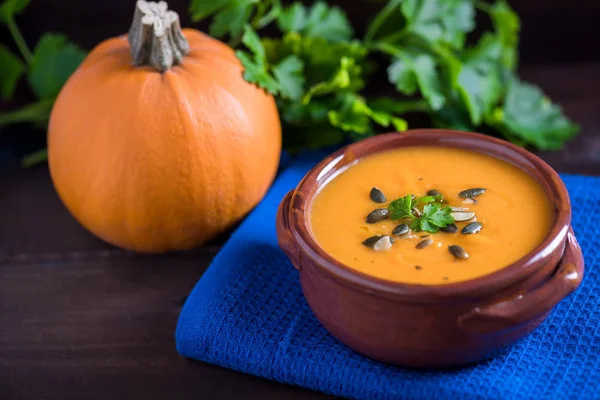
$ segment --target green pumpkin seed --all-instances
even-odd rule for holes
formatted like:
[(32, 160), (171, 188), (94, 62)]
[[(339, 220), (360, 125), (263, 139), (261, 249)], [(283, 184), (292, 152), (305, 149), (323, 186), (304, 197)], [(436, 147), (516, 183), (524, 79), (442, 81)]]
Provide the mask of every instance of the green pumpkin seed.
[(431, 189), (426, 192), (427, 196), (441, 196), (442, 194), (442, 193), (435, 189)]
[(389, 236), (376, 235), (369, 238), (362, 242), (362, 244), (376, 251), (382, 251), (389, 250), (392, 246), (392, 242)]
[(366, 218), (366, 222), (370, 224), (371, 224), (387, 219), (389, 215), (389, 209), (385, 208), (374, 209), (371, 213), (370, 212)]
[(456, 259), (465, 260), (469, 258), (469, 257), (468, 253), (460, 246), (456, 245), (451, 245), (447, 247), (449, 251)]
[(459, 197), (464, 198), (473, 198), (482, 195), (487, 190), (484, 188), (470, 188), (472, 189), (467, 189), (462, 191), (459, 193)]
[(417, 249), (423, 249), (428, 246), (432, 244), (433, 244), (433, 240), (431, 238), (427, 238), (422, 240), (414, 247)]
[(458, 231), (458, 227), (453, 223), (450, 224), (442, 228), (440, 228), (440, 231), (447, 233), (455, 233)]
[(410, 229), (408, 225), (403, 223), (404, 224), (400, 224), (393, 229), (392, 234), (398, 236), (403, 235), (409, 232)]
[(382, 191), (375, 187), (373, 187), (370, 192), (370, 196), (371, 200), (377, 203), (385, 203), (386, 201), (386, 197)]
[(462, 222), (470, 220), (474, 218), (475, 217), (475, 213), (474, 212), (464, 211), (459, 211), (455, 212), (452, 212), (451, 215), (457, 223), (458, 222)]
[(461, 230), (461, 234), (473, 234), (477, 233), (481, 230), (483, 226), (481, 222), (477, 221), (471, 223), (467, 225)]

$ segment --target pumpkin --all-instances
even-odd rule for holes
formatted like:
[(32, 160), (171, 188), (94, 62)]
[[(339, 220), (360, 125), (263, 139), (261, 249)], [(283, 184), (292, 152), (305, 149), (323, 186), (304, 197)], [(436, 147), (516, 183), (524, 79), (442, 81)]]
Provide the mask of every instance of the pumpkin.
[(61, 90), (51, 113), (48, 136), (48, 153), (51, 178), (61, 200), (77, 221), (98, 237), (121, 248), (150, 253), (183, 250), (200, 245), (231, 227), (258, 203), (270, 185), (277, 170), (281, 148), (281, 127), (274, 98), (242, 78), (243, 68), (230, 47), (198, 31), (180, 28), (178, 14), (167, 9), (166, 3), (138, 1), (129, 35), (106, 40), (94, 48)]

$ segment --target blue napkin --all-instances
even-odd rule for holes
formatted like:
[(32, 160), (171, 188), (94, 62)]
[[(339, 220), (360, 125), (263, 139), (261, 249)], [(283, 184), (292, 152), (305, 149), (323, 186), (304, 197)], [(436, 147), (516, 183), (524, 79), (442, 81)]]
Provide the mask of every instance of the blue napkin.
[(232, 236), (191, 293), (182, 311), (176, 333), (177, 350), (184, 356), (266, 378), (335, 395), (359, 399), (595, 399), (600, 399), (600, 178), (569, 175), (561, 176), (568, 187), (574, 208), (573, 225), (586, 259), (586, 274), (580, 288), (557, 306), (540, 328), (506, 352), (492, 360), (468, 367), (443, 371), (414, 371), (379, 363), (357, 354), (331, 336), (313, 316), (302, 294), (297, 272), (277, 245), (275, 226), (276, 209), (286, 192), (295, 187), (304, 175), (324, 154), (298, 159), (282, 173), (266, 197)]

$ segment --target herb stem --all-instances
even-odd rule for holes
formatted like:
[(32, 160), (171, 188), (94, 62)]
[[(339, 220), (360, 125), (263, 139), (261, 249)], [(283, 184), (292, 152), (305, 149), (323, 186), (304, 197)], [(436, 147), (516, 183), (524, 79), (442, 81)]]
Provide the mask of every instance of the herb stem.
[(396, 7), (400, 4), (401, 0), (390, 0), (384, 7), (374, 18), (368, 27), (364, 39), (364, 41), (368, 44), (372, 41), (376, 34), (378, 32), (385, 21), (389, 17)]
[(395, 43), (409, 35), (410, 33), (408, 30), (404, 29), (401, 30), (396, 32), (392, 34), (386, 36), (381, 39), (381, 42), (388, 43)]
[(42, 123), (46, 122), (48, 120), (50, 112), (54, 99), (44, 100), (26, 105), (16, 110), (4, 113), (0, 113), (0, 127), (15, 123), (35, 122)]
[(31, 167), (40, 163), (47, 160), (48, 156), (47, 148), (43, 148), (27, 155), (22, 159), (21, 163), (22, 167), (27, 168)]
[(423, 99), (419, 100), (415, 100), (395, 101), (393, 107), (389, 108), (389, 111), (395, 114), (403, 114), (409, 112), (430, 112), (431, 110), (427, 100)]
[(33, 55), (26, 43), (16, 23), (12, 17), (10, 17), (5, 20), (8, 29), (17, 47), (28, 65), (30, 65), (33, 59)]
[(478, 9), (481, 11), (489, 14), (492, 13), (492, 8), (489, 4), (482, 0), (473, 0), (473, 5)]

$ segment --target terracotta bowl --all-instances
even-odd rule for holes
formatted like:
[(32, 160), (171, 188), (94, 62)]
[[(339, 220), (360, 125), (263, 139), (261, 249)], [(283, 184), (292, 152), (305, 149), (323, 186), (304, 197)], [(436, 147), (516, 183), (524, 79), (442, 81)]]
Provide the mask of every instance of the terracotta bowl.
[[(279, 244), (298, 270), (303, 291), (309, 305), (318, 319), (331, 334), (357, 352), (380, 361), (408, 367), (447, 367), (471, 363), (494, 356), (534, 330), (557, 304), (579, 286), (584, 272), (584, 259), (570, 225), (571, 209), (568, 193), (557, 173), (535, 155), (504, 141), (473, 133), (445, 130), (416, 130), (377, 136), (350, 145), (334, 153), (322, 161), (307, 174), (296, 189), (286, 195), (278, 210), (277, 229)], [(307, 217), (315, 194), (332, 176), (342, 171), (358, 158), (392, 148), (424, 145), (461, 148), (493, 156), (515, 165), (535, 178), (543, 187), (554, 208), (553, 223), (549, 234), (539, 246), (522, 259), (494, 273), (468, 281), (442, 285), (424, 285), (400, 283), (382, 280), (356, 271), (335, 260), (319, 247), (312, 235)]]

